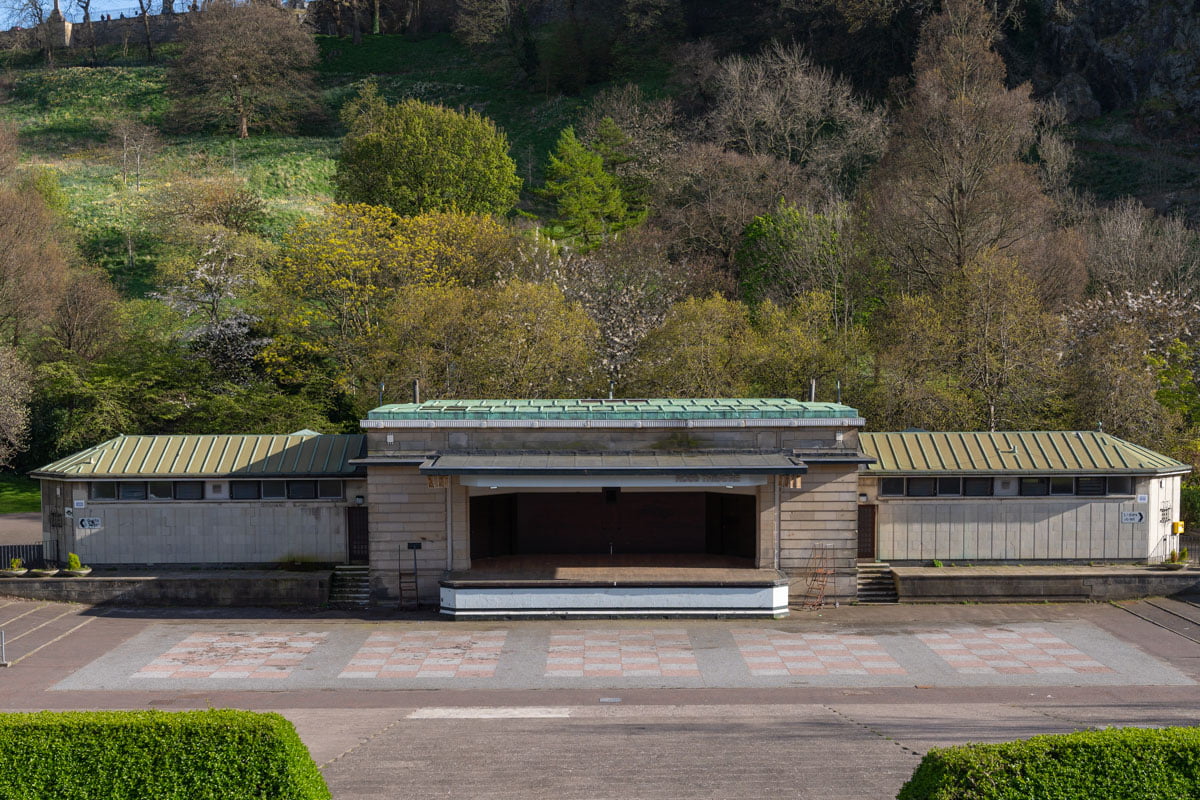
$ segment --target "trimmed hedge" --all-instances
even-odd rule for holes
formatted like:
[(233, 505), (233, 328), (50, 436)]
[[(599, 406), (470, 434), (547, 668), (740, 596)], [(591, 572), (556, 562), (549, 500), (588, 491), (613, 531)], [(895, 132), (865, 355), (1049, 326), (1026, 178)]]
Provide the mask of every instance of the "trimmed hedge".
[(274, 800), (327, 800), (332, 797), (317, 767), (289, 721), (278, 715), (229, 710), (186, 712), (49, 712), (0, 714), (0, 800)]
[(979, 744), (933, 749), (927, 754), (898, 795), (897, 800), (1123, 800), (1178, 800), (1182, 798), (1200, 798), (1200, 728), (1139, 729), (1129, 728), (1032, 737), (1026, 740), (995, 744)]

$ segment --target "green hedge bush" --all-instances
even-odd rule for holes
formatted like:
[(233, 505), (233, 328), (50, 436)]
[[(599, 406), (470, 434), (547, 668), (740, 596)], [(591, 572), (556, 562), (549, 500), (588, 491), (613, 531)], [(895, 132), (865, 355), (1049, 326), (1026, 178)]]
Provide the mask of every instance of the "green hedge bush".
[(975, 744), (930, 750), (900, 792), (897, 800), (1148, 800), (1175, 800), (1200, 797), (1200, 728), (1137, 729), (1131, 728), (1040, 736), (1026, 740), (996, 744)]
[(321, 774), (290, 722), (278, 715), (227, 710), (187, 712), (49, 712), (0, 714), (0, 800), (273, 800), (328, 800), (331, 796)]

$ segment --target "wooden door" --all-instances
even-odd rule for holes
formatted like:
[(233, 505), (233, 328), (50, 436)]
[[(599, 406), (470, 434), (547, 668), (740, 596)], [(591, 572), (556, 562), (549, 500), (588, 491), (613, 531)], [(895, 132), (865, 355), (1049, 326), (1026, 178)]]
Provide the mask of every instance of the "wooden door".
[(347, 507), (346, 512), (348, 543), (348, 560), (350, 564), (369, 564), (369, 554), (368, 509), (364, 507)]
[(857, 558), (862, 559), (876, 560), (876, 505), (858, 505), (858, 539)]

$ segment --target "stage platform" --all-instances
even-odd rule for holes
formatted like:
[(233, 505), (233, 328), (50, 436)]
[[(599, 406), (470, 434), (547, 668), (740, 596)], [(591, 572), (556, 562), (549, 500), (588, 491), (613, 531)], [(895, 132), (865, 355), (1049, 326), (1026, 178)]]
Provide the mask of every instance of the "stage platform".
[(498, 557), (476, 560), (470, 569), (448, 573), (440, 582), (441, 612), (454, 618), (564, 617), (782, 617), (788, 615), (788, 578), (776, 569), (756, 569), (748, 559), (696, 554), (629, 554), (621, 555), (563, 555)]

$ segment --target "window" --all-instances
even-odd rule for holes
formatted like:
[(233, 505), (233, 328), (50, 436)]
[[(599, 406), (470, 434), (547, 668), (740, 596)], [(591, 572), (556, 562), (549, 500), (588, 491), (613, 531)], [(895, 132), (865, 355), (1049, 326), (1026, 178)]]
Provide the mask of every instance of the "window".
[(1073, 477), (1054, 476), (1050, 478), (1050, 495), (1071, 495), (1075, 494), (1075, 482)]
[(1115, 495), (1132, 495), (1134, 492), (1134, 485), (1132, 476), (1109, 476), (1107, 479), (1107, 488), (1108, 494)]
[(230, 491), (231, 499), (238, 500), (247, 500), (260, 499), (261, 495), (260, 485), (258, 481), (231, 481), (230, 486)]
[(288, 499), (315, 499), (317, 495), (317, 482), (313, 480), (293, 480), (287, 482), (287, 495)]
[(92, 482), (90, 485), (90, 498), (96, 500), (113, 500), (117, 499), (117, 483), (113, 482)]
[(148, 483), (148, 493), (149, 499), (156, 500), (169, 500), (173, 498), (172, 489), (172, 483), (168, 481), (153, 481)]
[(993, 479), (988, 477), (967, 477), (963, 479), (963, 496), (980, 497), (992, 496), (993, 487)]
[(124, 500), (147, 500), (147, 484), (140, 482), (119, 483), (119, 499)]
[(1077, 479), (1076, 494), (1083, 496), (1103, 496), (1106, 492), (1106, 482), (1104, 477), (1092, 476), (1094, 477), (1081, 477)]
[(174, 495), (176, 500), (200, 500), (204, 498), (204, 483), (201, 481), (183, 481), (176, 482), (174, 487), (175, 491)]
[(1022, 477), (1020, 480), (1020, 496), (1046, 496), (1049, 492), (1049, 479), (1045, 477)]
[(279, 480), (261, 481), (261, 495), (262, 499), (285, 499), (287, 495), (285, 481)]
[(320, 480), (318, 483), (318, 497), (322, 499), (341, 499), (343, 496), (342, 481), (338, 480)]
[(940, 496), (957, 496), (962, 494), (962, 479), (959, 477), (940, 477), (937, 481), (937, 494)]
[(907, 495), (911, 497), (929, 497), (936, 496), (937, 488), (937, 479), (930, 477), (916, 477), (907, 479)]
[(903, 496), (905, 486), (904, 479), (897, 477), (886, 477), (881, 479), (880, 488), (880, 492), (881, 496)]

